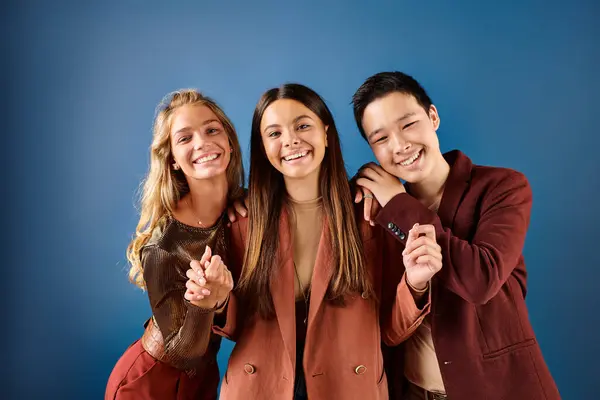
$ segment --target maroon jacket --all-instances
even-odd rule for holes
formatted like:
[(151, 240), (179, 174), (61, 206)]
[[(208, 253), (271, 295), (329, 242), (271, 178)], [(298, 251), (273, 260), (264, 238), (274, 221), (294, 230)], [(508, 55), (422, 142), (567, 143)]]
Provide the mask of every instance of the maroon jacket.
[[(529, 320), (525, 303), (526, 287), (526, 272), (522, 251), (529, 222), (532, 199), (531, 189), (524, 175), (514, 170), (474, 165), (469, 158), (459, 151), (452, 151), (444, 155), (451, 168), (438, 213), (432, 212), (409, 194), (398, 194), (379, 213), (376, 220), (395, 237), (401, 246), (405, 246), (408, 232), (415, 223), (435, 225), (437, 242), (442, 248), (443, 268), (433, 279), (431, 285), (432, 292), (431, 319), (433, 340), (448, 397), (452, 400), (551, 400), (560, 399), (559, 392), (545, 363)], [(403, 356), (401, 346), (392, 349), (386, 358), (391, 393), (398, 398), (403, 374)]]

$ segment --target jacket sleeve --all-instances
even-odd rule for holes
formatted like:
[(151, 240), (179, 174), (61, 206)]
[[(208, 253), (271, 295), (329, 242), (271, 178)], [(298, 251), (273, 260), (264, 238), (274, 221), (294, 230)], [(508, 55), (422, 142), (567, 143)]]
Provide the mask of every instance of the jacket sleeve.
[(200, 308), (195, 306), (184, 299), (187, 277), (181, 273), (181, 267), (176, 258), (172, 254), (157, 246), (153, 245), (143, 249), (142, 253), (143, 273), (147, 288), (152, 312), (164, 339), (164, 348), (166, 359), (173, 366), (182, 370), (190, 370), (198, 367), (208, 348), (211, 337), (211, 330), (214, 314), (214, 310)]
[(416, 301), (407, 283), (405, 270), (401, 254), (403, 247), (385, 232), (381, 230), (382, 236), (380, 241), (382, 249), (382, 257), (380, 321), (383, 341), (387, 346), (396, 346), (405, 340), (416, 330), (430, 310), (431, 300), (430, 289), (425, 293), (423, 298)]
[[(516, 266), (521, 256), (529, 221), (532, 202), (532, 194), (531, 189), (524, 175), (516, 171), (510, 171), (482, 197), (478, 224), (470, 241), (455, 236), (451, 230), (443, 226), (438, 215), (427, 208), (414, 198), (405, 193), (395, 196), (378, 214), (376, 221), (404, 246), (410, 229), (415, 223), (424, 224), (431, 224), (435, 226), (437, 243), (442, 247), (443, 265), (442, 270), (436, 275), (447, 288), (468, 302), (474, 304), (485, 304), (497, 294)], [(398, 233), (393, 233), (394, 227)]]

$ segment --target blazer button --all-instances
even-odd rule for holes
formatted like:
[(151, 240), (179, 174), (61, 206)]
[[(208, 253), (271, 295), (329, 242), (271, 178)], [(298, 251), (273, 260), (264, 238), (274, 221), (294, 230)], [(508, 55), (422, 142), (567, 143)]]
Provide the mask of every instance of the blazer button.
[(364, 365), (360, 365), (356, 367), (354, 372), (358, 375), (361, 375), (365, 373), (367, 369)]
[(405, 233), (400, 231), (398, 237), (402, 240), (404, 240), (406, 237)]
[(394, 223), (390, 222), (389, 221), (388, 225), (387, 225), (390, 230), (392, 230), (397, 226)]
[(369, 298), (369, 294), (365, 291), (363, 293), (362, 291), (361, 297), (366, 300), (367, 299)]
[(255, 367), (251, 364), (248, 363), (244, 365), (244, 371), (249, 375), (251, 375), (255, 373)]

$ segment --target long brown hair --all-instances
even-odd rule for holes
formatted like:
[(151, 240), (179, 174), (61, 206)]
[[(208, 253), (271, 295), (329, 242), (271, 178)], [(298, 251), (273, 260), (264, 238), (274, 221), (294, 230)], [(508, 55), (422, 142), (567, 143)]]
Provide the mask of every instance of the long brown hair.
[(224, 127), (233, 150), (226, 171), (228, 186), (228, 198), (233, 199), (238, 197), (242, 194), (244, 182), (244, 175), (240, 145), (233, 125), (227, 116), (214, 100), (193, 89), (181, 89), (166, 95), (158, 106), (153, 127), (153, 138), (150, 151), (150, 167), (147, 175), (143, 182), (143, 187), (140, 200), (141, 206), (140, 216), (135, 235), (127, 249), (127, 257), (130, 264), (129, 278), (131, 282), (143, 289), (145, 288), (141, 258), (141, 250), (150, 238), (154, 229), (165, 221), (164, 217), (172, 214), (180, 199), (190, 190), (183, 172), (172, 168), (173, 160), (170, 134), (174, 111), (185, 105), (198, 105), (205, 106), (212, 110)]
[(331, 113), (324, 101), (317, 93), (305, 86), (297, 84), (286, 84), (280, 87), (268, 90), (260, 99), (254, 111), (250, 138), (251, 146), (249, 182), (249, 229), (243, 269), (237, 290), (244, 299), (245, 304), (249, 311), (258, 313), (262, 318), (271, 318), (274, 314), (274, 307), (270, 289), (270, 283), (278, 262), (277, 255), (279, 243), (279, 223), (286, 196), (286, 189), (282, 174), (272, 166), (266, 155), (260, 130), (260, 125), (264, 112), (271, 104), (280, 99), (290, 99), (302, 103), (319, 117), (324, 125), (328, 126), (327, 135), (327, 148), (321, 165), (319, 186), (323, 201), (323, 214), (329, 230), (333, 257), (333, 276), (328, 288), (326, 298), (333, 303), (343, 304), (343, 296), (352, 292), (372, 291), (372, 287), (366, 271), (362, 241), (356, 221), (349, 182), (342, 156), (338, 133)]

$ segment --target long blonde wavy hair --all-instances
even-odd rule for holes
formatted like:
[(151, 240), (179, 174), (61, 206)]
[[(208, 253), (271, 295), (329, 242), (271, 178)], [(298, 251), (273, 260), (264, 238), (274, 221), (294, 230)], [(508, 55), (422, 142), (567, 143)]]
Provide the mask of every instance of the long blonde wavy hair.
[(173, 161), (170, 132), (174, 113), (179, 107), (186, 105), (198, 105), (205, 106), (213, 111), (224, 127), (233, 150), (226, 172), (228, 184), (228, 200), (238, 198), (243, 193), (244, 175), (240, 145), (233, 124), (214, 100), (203, 95), (195, 89), (180, 89), (169, 94), (160, 102), (156, 110), (153, 128), (153, 138), (150, 150), (150, 165), (148, 174), (144, 180), (140, 200), (141, 208), (139, 221), (137, 225), (135, 235), (127, 249), (127, 258), (130, 264), (129, 278), (132, 283), (145, 290), (145, 283), (143, 277), (143, 266), (141, 260), (141, 250), (151, 237), (154, 229), (164, 224), (168, 215), (172, 215), (180, 199), (189, 192), (189, 187), (183, 172), (172, 168)]

